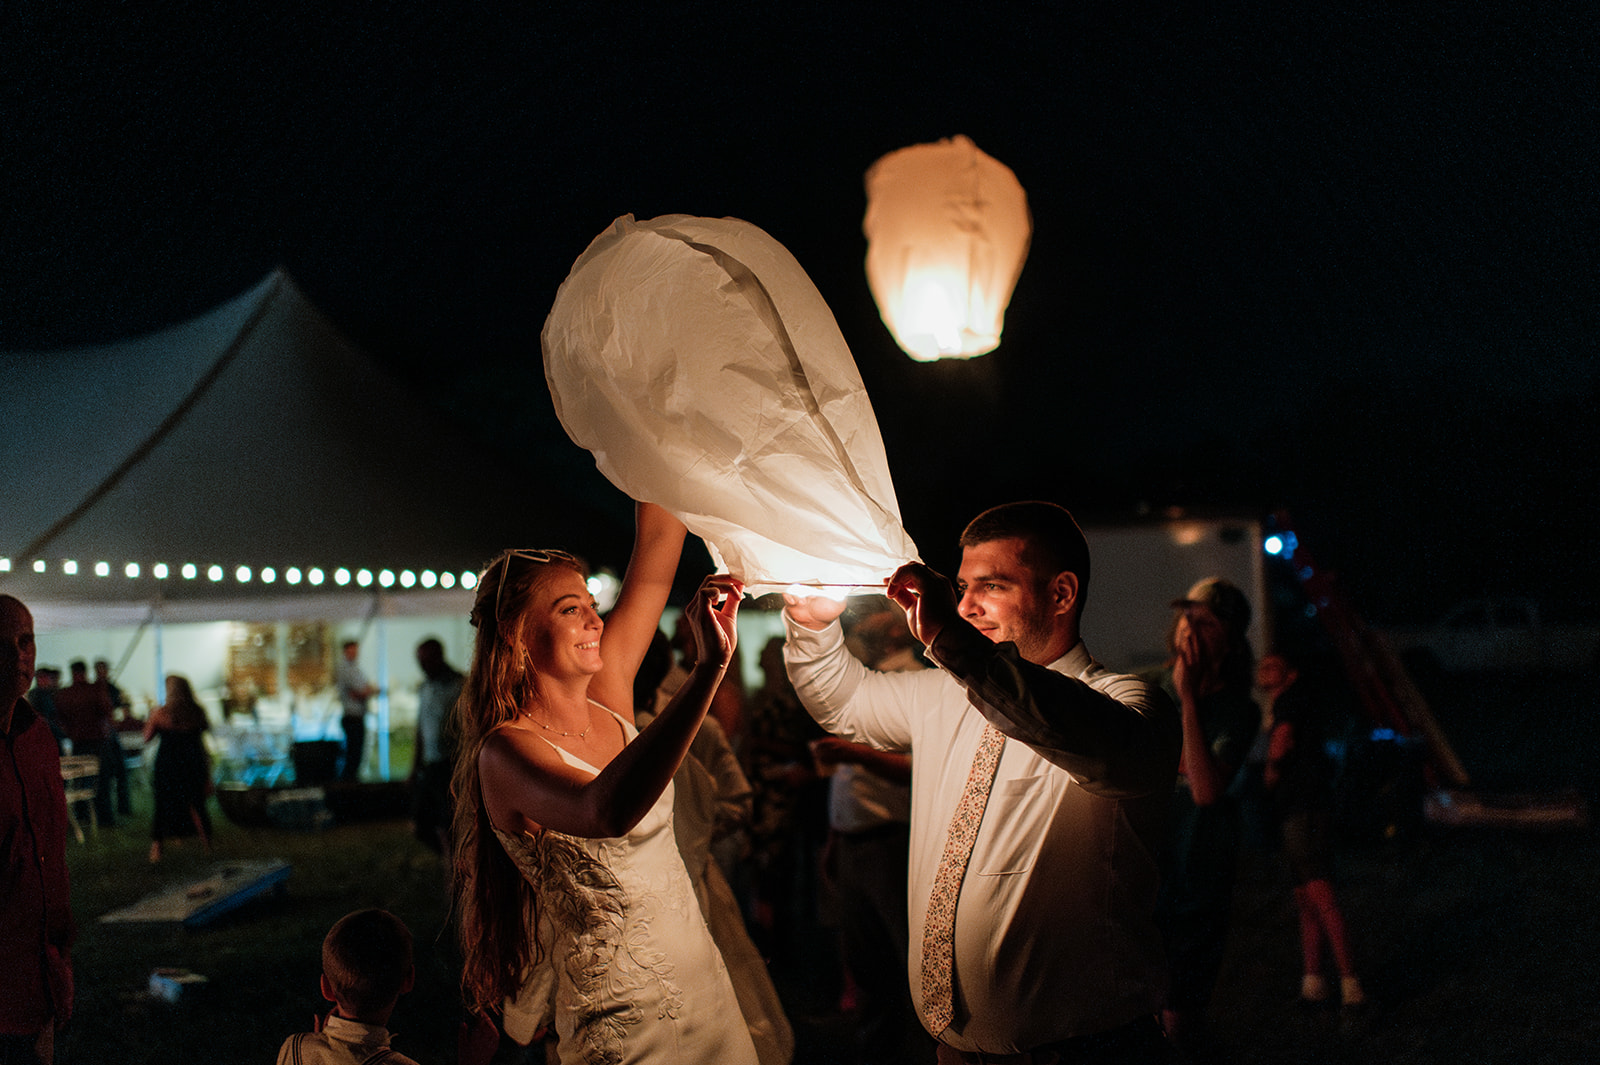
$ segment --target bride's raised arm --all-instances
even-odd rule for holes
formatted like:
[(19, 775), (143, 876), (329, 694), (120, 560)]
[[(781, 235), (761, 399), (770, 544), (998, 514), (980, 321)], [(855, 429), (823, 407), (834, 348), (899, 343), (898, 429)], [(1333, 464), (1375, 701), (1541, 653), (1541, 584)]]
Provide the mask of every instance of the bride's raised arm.
[(636, 533), (633, 548), (617, 603), (607, 617), (601, 640), (602, 668), (590, 681), (589, 697), (616, 713), (633, 720), (633, 682), (658, 626), (674, 581), (686, 533), (684, 524), (667, 510), (654, 503), (642, 502), (635, 504)]

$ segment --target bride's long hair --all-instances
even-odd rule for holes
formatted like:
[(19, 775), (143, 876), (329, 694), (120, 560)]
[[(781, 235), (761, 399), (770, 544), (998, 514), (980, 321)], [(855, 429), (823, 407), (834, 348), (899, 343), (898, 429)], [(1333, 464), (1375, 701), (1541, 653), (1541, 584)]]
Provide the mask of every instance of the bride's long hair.
[(535, 591), (563, 567), (584, 574), (580, 561), (558, 553), (506, 551), (492, 561), (481, 574), (470, 619), (476, 631), (472, 660), (455, 712), (461, 740), (452, 779), (453, 821), (452, 894), (458, 935), (463, 954), (462, 993), (467, 1009), (497, 1011), (508, 996), (515, 996), (540, 958), (535, 934), (537, 914), (534, 894), (493, 833), (483, 800), (477, 760), (484, 740), (494, 729), (516, 717), (535, 695), (537, 681), (525, 655), (522, 637)]

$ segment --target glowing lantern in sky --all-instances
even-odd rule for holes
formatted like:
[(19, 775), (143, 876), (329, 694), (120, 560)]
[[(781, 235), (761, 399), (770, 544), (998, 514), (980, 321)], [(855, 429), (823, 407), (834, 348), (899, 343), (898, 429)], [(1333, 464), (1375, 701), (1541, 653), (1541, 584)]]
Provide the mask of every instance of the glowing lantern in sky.
[(990, 352), (999, 344), (1004, 314), (1028, 253), (1032, 224), (1024, 191), (1011, 170), (982, 151), (965, 136), (904, 148), (880, 158), (865, 175), (868, 204), (863, 226), (868, 242), (865, 272), (882, 317), (899, 345), (915, 359), (968, 358)]

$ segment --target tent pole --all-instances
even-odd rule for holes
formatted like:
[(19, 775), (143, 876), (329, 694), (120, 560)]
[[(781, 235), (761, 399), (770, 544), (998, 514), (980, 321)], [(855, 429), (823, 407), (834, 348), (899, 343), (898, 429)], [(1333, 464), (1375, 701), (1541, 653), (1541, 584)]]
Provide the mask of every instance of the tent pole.
[(388, 680), (386, 664), (385, 629), (381, 620), (382, 588), (375, 588), (358, 631), (358, 641), (365, 646), (377, 620), (378, 665), (377, 724), (376, 751), (378, 755), (380, 779), (387, 780), (388, 740), (387, 734), (388, 702)]
[(289, 636), (289, 622), (280, 619), (275, 624), (274, 638), (277, 649), (275, 666), (277, 683), (277, 694), (288, 712), (289, 741), (292, 745), (294, 739), (295, 717), (295, 705), (293, 695), (289, 686), (288, 659), (290, 649)]
[(127, 666), (145, 630), (151, 626), (153, 609), (140, 623), (125, 650), (119, 659), (113, 671), (113, 677), (121, 677), (124, 670)]
[(386, 781), (390, 779), (390, 735), (389, 731), (390, 713), (390, 674), (388, 656), (388, 638), (386, 611), (382, 609), (383, 592), (376, 593), (374, 602), (377, 609), (377, 635), (379, 690), (377, 698), (377, 745), (379, 778)]
[(157, 705), (163, 705), (166, 701), (163, 626), (157, 609), (152, 608), (149, 622), (153, 627), (153, 642), (155, 677), (154, 690), (156, 694)]

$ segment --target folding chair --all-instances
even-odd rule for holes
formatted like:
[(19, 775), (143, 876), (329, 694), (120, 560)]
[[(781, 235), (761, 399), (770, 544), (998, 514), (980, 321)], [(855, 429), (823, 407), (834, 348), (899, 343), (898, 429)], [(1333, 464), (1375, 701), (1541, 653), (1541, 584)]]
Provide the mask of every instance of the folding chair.
[(85, 843), (85, 837), (78, 818), (76, 807), (81, 803), (87, 802), (92, 831), (98, 836), (98, 820), (94, 802), (98, 783), (100, 757), (96, 755), (72, 755), (61, 757), (61, 767), (68, 813), (77, 841)]

